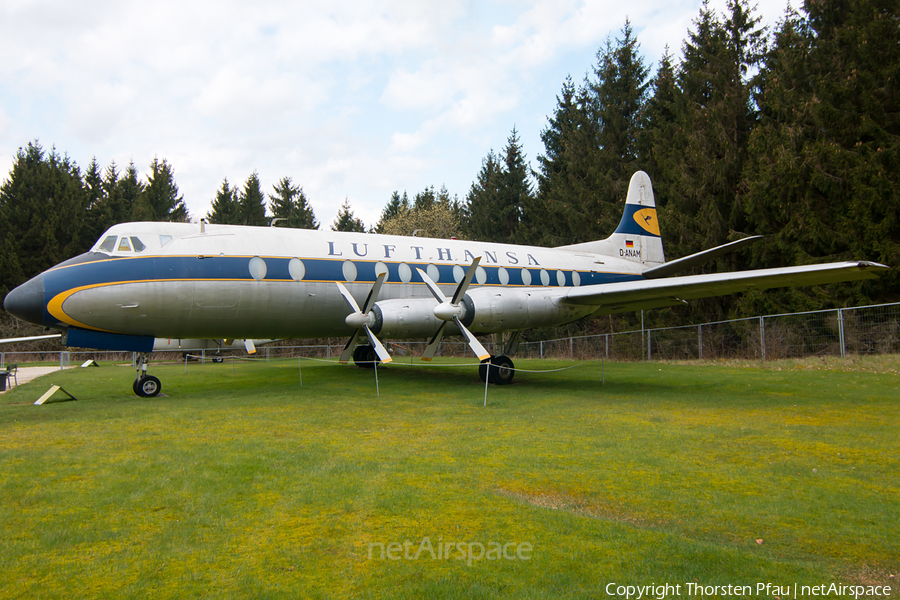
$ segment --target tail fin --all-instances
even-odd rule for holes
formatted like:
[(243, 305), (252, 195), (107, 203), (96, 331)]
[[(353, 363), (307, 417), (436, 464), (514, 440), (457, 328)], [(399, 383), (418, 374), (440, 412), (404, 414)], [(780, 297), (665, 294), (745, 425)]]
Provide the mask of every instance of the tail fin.
[(568, 250), (583, 251), (621, 258), (642, 264), (648, 269), (665, 263), (664, 253), (651, 182), (649, 177), (644, 171), (638, 171), (631, 177), (623, 216), (615, 232), (605, 240), (572, 245), (561, 247)]

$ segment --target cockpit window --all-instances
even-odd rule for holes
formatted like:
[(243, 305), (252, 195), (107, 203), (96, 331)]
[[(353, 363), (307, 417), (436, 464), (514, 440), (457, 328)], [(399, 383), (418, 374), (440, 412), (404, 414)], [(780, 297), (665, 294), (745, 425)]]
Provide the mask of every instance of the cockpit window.
[(121, 237), (118, 247), (118, 251), (123, 252), (131, 252), (131, 247), (127, 237)]
[(99, 247), (99, 249), (104, 251), (111, 252), (115, 249), (115, 244), (118, 236), (108, 236), (102, 243)]
[(137, 237), (132, 236), (131, 238), (132, 245), (135, 252), (139, 252), (143, 251), (146, 247)]

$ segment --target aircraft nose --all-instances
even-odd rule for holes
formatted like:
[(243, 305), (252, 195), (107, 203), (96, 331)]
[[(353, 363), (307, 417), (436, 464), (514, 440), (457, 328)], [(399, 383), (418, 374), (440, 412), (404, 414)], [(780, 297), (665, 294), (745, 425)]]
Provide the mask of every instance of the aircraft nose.
[(5, 310), (21, 320), (42, 326), (45, 306), (45, 287), (43, 275), (38, 275), (9, 292), (4, 299), (3, 305)]

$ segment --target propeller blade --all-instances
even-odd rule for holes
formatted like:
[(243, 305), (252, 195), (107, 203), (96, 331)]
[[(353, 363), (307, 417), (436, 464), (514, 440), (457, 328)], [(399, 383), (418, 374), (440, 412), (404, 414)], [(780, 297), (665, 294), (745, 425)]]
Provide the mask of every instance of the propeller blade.
[(466, 339), (470, 347), (480, 360), (490, 358), (490, 355), (483, 346), (477, 339), (460, 321), (458, 317), (454, 316), (453, 319), (460, 331)]
[(451, 301), (451, 305), (455, 306), (459, 304), (476, 273), (481, 257), (479, 256), (474, 259), (456, 290)]
[(386, 278), (387, 274), (386, 272), (379, 274), (369, 293), (364, 303), (362, 313), (367, 314), (370, 312), (376, 300), (382, 286)]
[(434, 281), (422, 270), (417, 268), (416, 269), (432, 294), (439, 303), (448, 302), (446, 297)]
[(340, 292), (348, 303), (354, 312), (361, 312), (357, 303), (353, 296), (349, 292), (344, 286), (341, 282), (335, 282), (338, 287)]
[(427, 361), (431, 361), (433, 358), (438, 348), (443, 335), (443, 332), (447, 322), (443, 321), (426, 348), (422, 356), (422, 360)]
[(350, 338), (345, 346), (339, 359), (339, 364), (347, 364), (352, 355), (356, 345), (356, 343), (360, 333), (360, 329), (356, 329)]
[(362, 329), (364, 330), (370, 342), (374, 348), (376, 353), (383, 364), (386, 364), (392, 362), (392, 358), (386, 349), (380, 341), (371, 331), (367, 325), (364, 325)]

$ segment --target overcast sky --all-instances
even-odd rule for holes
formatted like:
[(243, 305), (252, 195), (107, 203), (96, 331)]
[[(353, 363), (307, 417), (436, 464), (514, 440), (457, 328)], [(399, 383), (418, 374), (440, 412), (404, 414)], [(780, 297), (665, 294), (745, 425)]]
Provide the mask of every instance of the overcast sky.
[[(580, 83), (607, 37), (619, 35), (626, 18), (630, 19), (648, 66), (655, 67), (667, 44), (678, 60), (682, 42), (699, 12), (700, 0), (544, 0), (534, 1), (382, 0), (312, 1), (157, 0), (151, 3), (115, 0), (1, 0), (0, 5), (0, 179), (6, 180), (17, 150), (36, 138), (48, 151), (53, 145), (84, 168), (95, 155), (104, 170), (113, 159), (122, 169), (132, 160), (143, 175), (154, 156), (169, 161), (190, 212), (195, 219), (205, 215), (223, 178), (241, 185), (255, 169), (266, 192), (284, 175), (303, 187), (324, 229), (332, 223), (345, 197), (367, 226), (375, 223), (394, 189), (414, 195), (432, 184), (464, 199), (489, 149), (502, 150), (513, 127), (517, 127), (529, 162), (544, 151), (540, 138), (567, 74)], [(787, 0), (759, 0), (758, 15), (772, 25), (786, 12)], [(726, 0), (711, 0), (710, 5), (722, 12)]]

